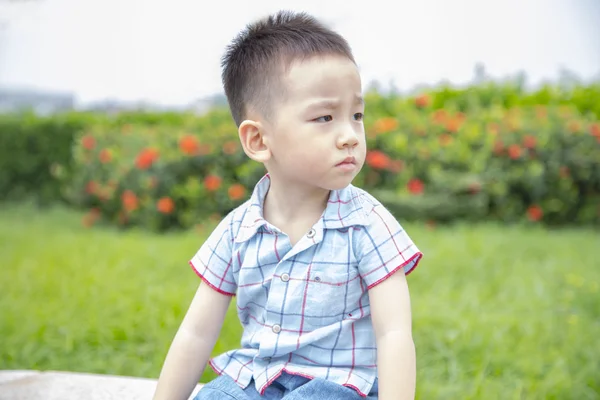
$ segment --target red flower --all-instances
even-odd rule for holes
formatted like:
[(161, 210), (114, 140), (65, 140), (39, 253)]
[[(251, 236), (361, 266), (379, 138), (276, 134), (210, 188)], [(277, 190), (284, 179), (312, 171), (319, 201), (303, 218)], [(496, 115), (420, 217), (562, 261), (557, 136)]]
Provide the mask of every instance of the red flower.
[(174, 211), (175, 205), (173, 200), (169, 197), (161, 197), (157, 202), (157, 210), (161, 213), (166, 214), (170, 214)]
[(218, 190), (221, 185), (222, 180), (219, 176), (215, 175), (207, 175), (204, 181), (204, 184), (205, 188), (209, 191), (214, 191)]
[(136, 160), (136, 164), (137, 168), (142, 169), (149, 169), (158, 158), (159, 154), (158, 150), (154, 149), (145, 149), (141, 152), (140, 152)]
[(422, 181), (418, 179), (414, 178), (408, 182), (407, 187), (410, 193), (415, 194), (419, 194), (423, 193), (424, 189), (424, 185)]
[(123, 207), (126, 211), (130, 212), (135, 210), (139, 207), (139, 202), (137, 196), (131, 190), (127, 190), (125, 191), (124, 191), (121, 198)]
[(82, 145), (85, 149), (90, 150), (91, 150), (95, 147), (96, 143), (96, 141), (94, 137), (90, 135), (85, 135), (82, 139)]
[(385, 169), (389, 167), (391, 161), (389, 157), (381, 151), (375, 150), (368, 152), (366, 156), (366, 162), (371, 168), (376, 169)]
[(481, 190), (481, 184), (477, 182), (474, 182), (469, 185), (469, 191), (471, 194), (475, 194), (480, 192)]
[(99, 154), (99, 158), (100, 162), (104, 164), (109, 163), (112, 159), (112, 153), (107, 149), (102, 149)]
[(532, 205), (527, 209), (528, 219), (531, 221), (539, 221), (543, 216), (543, 211), (540, 206), (536, 205)]
[(239, 184), (234, 184), (229, 187), (228, 192), (229, 198), (234, 201), (240, 200), (244, 197), (246, 193), (246, 189), (243, 185)]
[(423, 108), (428, 107), (430, 103), (430, 99), (428, 95), (427, 94), (423, 94), (421, 95), (416, 97), (415, 100), (415, 105), (419, 108)]
[(536, 145), (537, 142), (535, 137), (530, 135), (526, 135), (524, 138), (523, 143), (524, 148), (533, 149), (537, 146)]
[(179, 147), (181, 151), (185, 154), (190, 155), (194, 155), (198, 154), (199, 150), (199, 142), (197, 138), (191, 135), (185, 135), (179, 142)]
[(513, 144), (509, 146), (508, 151), (509, 157), (514, 160), (520, 158), (522, 149), (521, 148), (520, 146), (516, 144)]

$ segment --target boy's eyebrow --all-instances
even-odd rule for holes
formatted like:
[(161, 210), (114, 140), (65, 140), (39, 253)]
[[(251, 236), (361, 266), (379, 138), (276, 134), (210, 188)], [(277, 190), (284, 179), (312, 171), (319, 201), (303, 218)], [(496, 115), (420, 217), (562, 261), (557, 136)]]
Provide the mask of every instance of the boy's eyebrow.
[[(310, 104), (308, 108), (317, 108), (334, 109), (338, 107), (340, 102), (338, 101), (340, 100), (327, 99), (323, 99), (325, 100), (318, 101)], [(354, 100), (354, 104), (356, 105), (360, 105), (364, 104), (364, 100), (362, 96), (360, 95), (355, 95)]]

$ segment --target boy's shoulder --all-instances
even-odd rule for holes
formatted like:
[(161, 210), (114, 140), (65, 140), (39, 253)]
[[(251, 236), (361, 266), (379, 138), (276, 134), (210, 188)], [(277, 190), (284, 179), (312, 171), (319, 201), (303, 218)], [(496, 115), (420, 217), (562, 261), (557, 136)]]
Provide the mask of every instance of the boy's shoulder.
[(375, 224), (382, 219), (396, 221), (396, 217), (392, 213), (384, 204), (371, 193), (364, 189), (349, 184), (348, 188), (352, 193), (352, 197), (356, 199), (359, 206), (362, 210), (362, 212), (365, 217), (365, 225), (370, 225)]

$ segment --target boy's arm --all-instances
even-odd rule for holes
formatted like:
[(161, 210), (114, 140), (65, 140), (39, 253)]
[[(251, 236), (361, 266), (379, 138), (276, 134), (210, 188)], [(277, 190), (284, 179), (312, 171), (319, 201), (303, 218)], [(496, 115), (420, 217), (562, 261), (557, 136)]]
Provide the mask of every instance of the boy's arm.
[(416, 361), (415, 348), (412, 336), (411, 307), (408, 286), (404, 272), (400, 269), (386, 279), (369, 290), (369, 296), (371, 308), (371, 315), (376, 337), (379, 396), (379, 400), (395, 400), (414, 399), (416, 384)]
[(220, 332), (229, 305), (231, 301), (231, 296), (224, 295), (211, 288), (206, 283), (201, 283), (181, 324), (176, 334), (166, 357), (157, 385), (154, 400), (187, 400), (198, 382), (209, 359)]

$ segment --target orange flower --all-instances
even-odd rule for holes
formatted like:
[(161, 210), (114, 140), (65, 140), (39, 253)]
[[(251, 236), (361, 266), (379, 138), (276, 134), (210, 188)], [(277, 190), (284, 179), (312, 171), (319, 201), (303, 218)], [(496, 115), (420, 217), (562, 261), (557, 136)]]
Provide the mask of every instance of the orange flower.
[(222, 180), (219, 176), (215, 175), (207, 175), (204, 181), (204, 185), (206, 189), (210, 191), (214, 191), (218, 190), (221, 185), (222, 181)]
[(139, 154), (136, 160), (136, 164), (137, 168), (142, 169), (149, 169), (158, 158), (159, 154), (158, 150), (148, 148), (150, 149), (145, 149), (141, 152)]
[(524, 138), (523, 143), (524, 148), (533, 149), (536, 147), (536, 139), (534, 136), (530, 135), (526, 135)]
[(499, 127), (497, 123), (490, 123), (487, 125), (487, 129), (488, 133), (494, 136), (496, 136), (499, 132)]
[(509, 146), (508, 151), (509, 157), (514, 160), (515, 160), (521, 157), (521, 154), (522, 150), (520, 146), (516, 144), (513, 144)]
[(132, 127), (131, 124), (124, 124), (121, 128), (121, 130), (123, 134), (127, 134), (131, 132), (132, 131)]
[(600, 139), (600, 123), (595, 123), (591, 125), (590, 130), (591, 135), (596, 137), (596, 138)]
[(503, 154), (504, 150), (504, 145), (502, 141), (498, 140), (494, 143), (493, 152), (494, 154), (499, 155)]
[(389, 166), (389, 170), (395, 173), (401, 172), (404, 167), (404, 164), (402, 160), (394, 160), (390, 162)]
[(100, 216), (100, 210), (97, 208), (92, 208), (88, 213), (83, 216), (82, 220), (82, 224), (86, 227), (91, 227), (95, 222), (99, 220)]
[(410, 193), (415, 194), (419, 194), (423, 193), (424, 189), (424, 185), (422, 181), (418, 179), (414, 178), (408, 182), (407, 187)]
[(453, 140), (452, 136), (451, 136), (448, 134), (442, 134), (439, 138), (440, 145), (444, 147), (450, 144)]
[(384, 169), (388, 168), (390, 164), (390, 157), (381, 151), (378, 150), (368, 151), (366, 157), (366, 162), (371, 168), (376, 169)]
[(179, 147), (181, 151), (185, 154), (192, 156), (198, 154), (199, 150), (199, 142), (197, 138), (191, 135), (186, 135), (180, 139), (179, 143)]
[(447, 120), (445, 126), (446, 130), (450, 132), (455, 133), (459, 130), (463, 122), (460, 117), (455, 117)]
[(528, 219), (531, 221), (539, 221), (543, 216), (543, 211), (540, 206), (536, 205), (531, 205), (527, 210)]
[(379, 119), (375, 122), (375, 123), (373, 128), (375, 133), (380, 134), (378, 133), (382, 133), (389, 132), (394, 130), (398, 127), (398, 123), (396, 119), (391, 117), (387, 117)]
[(575, 120), (570, 120), (567, 126), (569, 132), (574, 133), (575, 133), (581, 130), (581, 125), (579, 121)]
[(423, 94), (418, 96), (415, 98), (415, 105), (419, 108), (423, 108), (428, 107), (430, 103), (430, 99), (428, 95), (427, 94)]
[(109, 163), (112, 159), (112, 153), (107, 149), (102, 149), (99, 154), (99, 158), (100, 162), (104, 164)]
[(88, 194), (95, 194), (98, 189), (98, 184), (94, 181), (89, 181), (86, 185), (85, 192)]
[(125, 191), (124, 191), (121, 198), (124, 209), (128, 212), (131, 212), (137, 209), (139, 205), (139, 202), (137, 196), (131, 190), (127, 190)]
[(161, 197), (157, 202), (157, 210), (161, 213), (166, 214), (170, 214), (174, 211), (175, 205), (173, 200), (169, 197)]
[(96, 143), (96, 141), (94, 137), (90, 135), (85, 135), (82, 139), (82, 145), (85, 149), (90, 150), (91, 150), (95, 147)]
[(238, 143), (234, 141), (228, 141), (223, 144), (223, 152), (228, 155), (232, 155), (236, 153), (238, 149)]
[(229, 187), (228, 192), (229, 198), (234, 201), (240, 200), (244, 197), (246, 193), (246, 189), (243, 185), (239, 184), (234, 184)]
[(439, 109), (434, 112), (431, 117), (433, 121), (434, 122), (438, 124), (443, 124), (446, 120), (448, 116), (446, 110), (442, 109)]
[(547, 116), (547, 110), (545, 107), (541, 106), (536, 106), (535, 110), (536, 116), (539, 119), (545, 119)]

